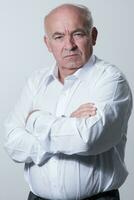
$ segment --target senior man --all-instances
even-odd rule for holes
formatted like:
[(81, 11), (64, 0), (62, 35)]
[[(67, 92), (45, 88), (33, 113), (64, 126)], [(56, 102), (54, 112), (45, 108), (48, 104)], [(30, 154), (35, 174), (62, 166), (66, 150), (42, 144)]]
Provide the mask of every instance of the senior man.
[(93, 20), (90, 11), (83, 5), (63, 4), (52, 10), (45, 18), (45, 35), (44, 40), (49, 50), (53, 55), (56, 61), (54, 66), (38, 70), (30, 77), (15, 108), (6, 121), (7, 139), (5, 146), (12, 159), (17, 162), (25, 163), (25, 177), (30, 187), (31, 191), (27, 200), (81, 200), (85, 199), (90, 200), (119, 200), (119, 194), (118, 189), (124, 182), (128, 174), (124, 162), (124, 158), (128, 120), (131, 114), (132, 102), (131, 90), (124, 76), (117, 67), (96, 57), (93, 53), (93, 47), (96, 43), (97, 33), (97, 29), (93, 25)]

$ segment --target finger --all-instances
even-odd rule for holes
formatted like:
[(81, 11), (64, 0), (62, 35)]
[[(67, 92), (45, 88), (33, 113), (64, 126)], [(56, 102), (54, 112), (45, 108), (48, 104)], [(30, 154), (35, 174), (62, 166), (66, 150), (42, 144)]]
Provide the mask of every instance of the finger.
[(83, 112), (81, 111), (85, 112), (84, 111), (90, 112), (91, 111), (96, 111), (98, 109), (95, 107), (82, 107), (84, 108), (79, 108), (77, 111)]
[(83, 113), (84, 111), (86, 115), (95, 115), (96, 113), (97, 108), (94, 106), (93, 105), (95, 104), (89, 103), (85, 104), (84, 104), (78, 108), (78, 109), (73, 112), (72, 112), (70, 116), (73, 117), (77, 117), (83, 115)]
[(96, 111), (92, 111), (88, 112), (86, 111), (82, 111), (84, 112), (75, 112), (70, 116), (78, 118), (85, 117), (90, 117), (96, 115)]
[(85, 103), (87, 104), (83, 104), (79, 106), (79, 108), (92, 107), (96, 106), (95, 105), (94, 103)]
[(81, 109), (81, 110), (76, 111), (71, 114), (71, 117), (76, 117), (86, 115), (87, 116), (91, 116), (89, 115), (94, 116), (96, 113), (96, 109), (90, 110), (85, 109)]
[(79, 111), (76, 111), (72, 112), (70, 116), (73, 117), (74, 117), (80, 114), (80, 112)]
[(75, 117), (76, 113), (77, 112), (72, 112), (74, 113), (71, 113), (70, 117)]
[(96, 112), (97, 108), (93, 107), (95, 108), (81, 108), (75, 111), (75, 113), (80, 113), (80, 114), (84, 112), (87, 112), (89, 115), (91, 113), (92, 116), (92, 112)]
[(78, 114), (74, 117), (79, 118), (87, 118), (92, 117), (90, 115), (86, 113), (81, 113), (83, 114)]
[(96, 115), (96, 111), (92, 111), (91, 113), (90, 111), (90, 116), (95, 116)]
[(76, 109), (73, 113), (85, 108), (86, 109), (94, 109), (92, 110), (96, 109), (95, 104), (93, 103), (85, 103), (87, 104), (83, 104)]

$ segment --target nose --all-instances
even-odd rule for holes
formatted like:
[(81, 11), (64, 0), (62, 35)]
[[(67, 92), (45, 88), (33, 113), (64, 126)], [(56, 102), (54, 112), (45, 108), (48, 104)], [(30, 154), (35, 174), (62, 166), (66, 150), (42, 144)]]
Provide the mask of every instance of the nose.
[(66, 51), (73, 51), (77, 49), (77, 46), (74, 40), (71, 36), (67, 37), (66, 38), (64, 48)]

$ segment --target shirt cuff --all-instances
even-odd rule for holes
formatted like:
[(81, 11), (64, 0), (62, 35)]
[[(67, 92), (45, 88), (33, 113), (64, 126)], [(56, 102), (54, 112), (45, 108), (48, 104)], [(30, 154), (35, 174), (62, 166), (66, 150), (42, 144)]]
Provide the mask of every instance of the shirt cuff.
[(31, 133), (33, 133), (34, 129), (34, 126), (37, 119), (41, 114), (41, 111), (36, 111), (32, 113), (28, 118), (26, 124), (26, 129)]
[(49, 152), (50, 150), (50, 136), (52, 124), (57, 120), (57, 118), (48, 112), (42, 111), (36, 111), (38, 112), (33, 112), (28, 119), (26, 126), (26, 127), (31, 134), (38, 140), (43, 147), (44, 148)]

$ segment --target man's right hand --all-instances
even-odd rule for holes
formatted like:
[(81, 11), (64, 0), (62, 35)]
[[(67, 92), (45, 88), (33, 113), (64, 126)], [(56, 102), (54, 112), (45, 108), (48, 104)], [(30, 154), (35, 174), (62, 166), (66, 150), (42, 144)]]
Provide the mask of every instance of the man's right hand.
[(75, 110), (75, 111), (71, 113), (70, 117), (82, 118), (86, 118), (96, 115), (96, 112), (97, 108), (96, 108), (94, 103), (85, 103), (87, 104), (83, 104)]

